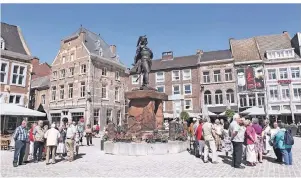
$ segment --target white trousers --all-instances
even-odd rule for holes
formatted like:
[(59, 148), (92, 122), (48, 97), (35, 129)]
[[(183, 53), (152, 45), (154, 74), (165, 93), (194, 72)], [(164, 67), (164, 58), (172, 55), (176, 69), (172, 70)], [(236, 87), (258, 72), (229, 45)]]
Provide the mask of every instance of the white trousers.
[(217, 154), (215, 142), (214, 140), (209, 140), (211, 141), (206, 140), (208, 141), (205, 141), (204, 154), (204, 162), (207, 162), (208, 161), (209, 153), (209, 149), (211, 149), (212, 153), (212, 162), (218, 161), (217, 160)]
[(32, 141), (30, 141), (30, 145), (29, 154), (32, 155), (33, 155), (34, 151), (34, 142)]

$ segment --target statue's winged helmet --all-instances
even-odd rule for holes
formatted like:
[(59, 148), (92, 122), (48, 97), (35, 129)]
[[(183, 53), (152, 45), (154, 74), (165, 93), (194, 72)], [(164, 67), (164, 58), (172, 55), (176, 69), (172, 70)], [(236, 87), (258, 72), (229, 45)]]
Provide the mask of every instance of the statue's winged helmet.
[(146, 35), (142, 36), (140, 36), (137, 42), (137, 46), (142, 45), (140, 44), (144, 45), (148, 45), (146, 44), (148, 43)]

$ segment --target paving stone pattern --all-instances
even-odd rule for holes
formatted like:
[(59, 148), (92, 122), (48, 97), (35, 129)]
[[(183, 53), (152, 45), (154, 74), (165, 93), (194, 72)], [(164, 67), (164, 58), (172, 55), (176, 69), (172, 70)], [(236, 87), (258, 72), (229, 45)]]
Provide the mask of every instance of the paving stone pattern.
[(19, 176), (34, 177), (114, 177), (196, 177), (301, 177), (301, 138), (295, 138), (295, 144), (293, 148), (293, 166), (285, 166), (271, 162), (274, 157), (273, 153), (270, 159), (264, 159), (263, 163), (255, 167), (248, 167), (243, 170), (235, 169), (231, 167), (231, 160), (224, 159), (224, 153), (219, 153), (219, 164), (205, 163), (201, 160), (191, 155), (187, 152), (176, 154), (163, 155), (141, 156), (137, 157), (108, 155), (101, 151), (100, 150), (100, 139), (94, 139), (93, 142), (98, 144), (93, 146), (81, 146), (79, 152), (80, 156), (73, 162), (58, 162), (55, 164), (46, 166), (45, 162), (32, 163), (14, 168), (12, 164), (13, 152), (7, 151), (1, 151), (1, 177), (15, 177)]

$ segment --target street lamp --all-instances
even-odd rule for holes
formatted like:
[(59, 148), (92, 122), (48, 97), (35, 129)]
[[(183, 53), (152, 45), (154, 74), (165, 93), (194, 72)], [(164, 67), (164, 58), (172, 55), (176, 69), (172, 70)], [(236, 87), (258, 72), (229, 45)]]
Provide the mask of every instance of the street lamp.
[(200, 100), (201, 107), (200, 111), (202, 111), (202, 117), (204, 118), (203, 114), (204, 112), (203, 111), (205, 103), (204, 102), (204, 85), (201, 85), (201, 93), (200, 91), (201, 95), (201, 98), (200, 96), (201, 102)]

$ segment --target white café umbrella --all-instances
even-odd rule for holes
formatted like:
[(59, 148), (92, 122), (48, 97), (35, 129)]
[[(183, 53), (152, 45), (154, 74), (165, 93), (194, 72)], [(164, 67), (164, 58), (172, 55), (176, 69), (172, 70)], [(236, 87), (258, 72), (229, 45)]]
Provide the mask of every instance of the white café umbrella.
[(44, 113), (34, 110), (19, 106), (15, 104), (11, 104), (1, 103), (0, 106), (0, 115), (11, 116), (27, 116), (42, 117), (46, 116), (46, 113)]
[(225, 110), (224, 112), (220, 113), (219, 116), (225, 116), (226, 112)]
[(166, 118), (174, 118), (174, 114), (167, 113), (163, 113), (165, 119)]
[(253, 107), (245, 110), (246, 111), (241, 112), (242, 114), (255, 115), (265, 115), (265, 113), (264, 108), (260, 108), (256, 106)]
[[(209, 111), (206, 105), (204, 105), (202, 112), (203, 119), (204, 118), (208, 118), (209, 119), (209, 116), (216, 116), (216, 114), (212, 112)], [(210, 120), (208, 120), (209, 121), (210, 123)]]
[(219, 116), (226, 116), (226, 110), (231, 110), (230, 102), (227, 100), (226, 102), (226, 106), (227, 106), (225, 111), (219, 114)]

